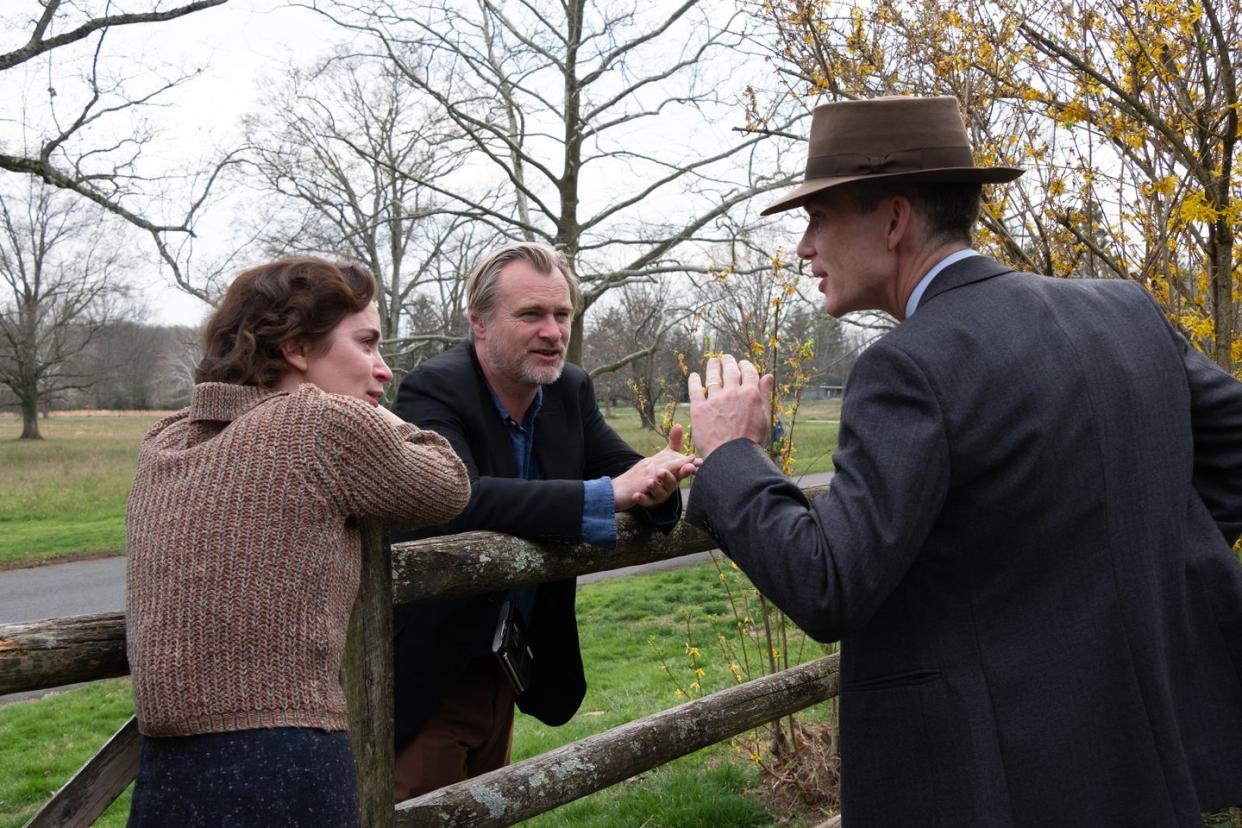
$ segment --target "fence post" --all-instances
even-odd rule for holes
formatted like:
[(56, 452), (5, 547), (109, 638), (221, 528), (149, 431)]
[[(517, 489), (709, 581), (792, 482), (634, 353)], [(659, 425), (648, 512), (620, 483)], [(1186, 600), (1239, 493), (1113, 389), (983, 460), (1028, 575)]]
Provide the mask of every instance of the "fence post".
[(357, 766), (361, 824), (370, 828), (389, 828), (393, 821), (393, 727), (392, 594), (390, 550), (384, 533), (377, 522), (365, 522), (360, 529), (363, 537), (361, 571), (358, 595), (351, 618), (342, 674), (342, 681), (348, 706), (351, 741)]

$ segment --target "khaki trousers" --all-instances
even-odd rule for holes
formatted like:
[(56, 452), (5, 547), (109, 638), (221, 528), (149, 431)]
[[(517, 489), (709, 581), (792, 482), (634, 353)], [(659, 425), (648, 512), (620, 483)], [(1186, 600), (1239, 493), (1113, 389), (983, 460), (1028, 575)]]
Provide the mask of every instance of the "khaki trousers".
[(474, 660), (459, 685), (447, 694), (441, 706), (413, 738), (397, 752), (394, 765), (395, 801), (400, 802), (509, 764), (514, 716), (514, 696), (511, 686), (492, 657)]

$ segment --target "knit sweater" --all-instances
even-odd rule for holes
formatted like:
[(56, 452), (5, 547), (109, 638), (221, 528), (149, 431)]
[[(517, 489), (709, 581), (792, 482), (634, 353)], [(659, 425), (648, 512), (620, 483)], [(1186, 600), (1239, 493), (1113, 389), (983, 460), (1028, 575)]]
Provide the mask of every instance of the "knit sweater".
[(361, 541), (358, 518), (373, 517), (404, 526), (437, 524), (455, 517), (467, 503), (471, 485), (461, 462), (443, 437), (407, 424), (393, 425), (366, 403), (305, 384), (290, 394), (218, 382), (196, 385), (188, 408), (158, 422), (143, 440), (127, 510), (127, 647), (140, 730), (148, 736), (179, 736), (267, 727), (346, 729), (347, 716), (339, 675), (348, 623), (359, 581)]

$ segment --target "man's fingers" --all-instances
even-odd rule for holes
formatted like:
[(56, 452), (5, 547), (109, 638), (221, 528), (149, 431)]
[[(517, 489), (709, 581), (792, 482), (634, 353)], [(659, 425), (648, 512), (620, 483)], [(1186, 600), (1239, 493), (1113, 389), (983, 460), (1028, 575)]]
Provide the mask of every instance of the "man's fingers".
[(646, 481), (645, 485), (633, 494), (634, 505), (648, 507), (656, 505), (664, 501), (677, 488), (677, 477), (670, 471), (662, 468), (654, 477)]
[(721, 378), (725, 387), (732, 388), (740, 384), (740, 373), (738, 364), (735, 358), (730, 354), (724, 354), (721, 359)]
[(753, 363), (748, 360), (744, 360), (739, 363), (740, 379), (741, 385), (745, 387), (750, 386), (759, 386), (759, 375), (757, 370)]
[(710, 357), (707, 361), (704, 374), (704, 386), (709, 389), (714, 386), (718, 386), (722, 384), (721, 369), (721, 359), (714, 357)]
[(691, 372), (688, 377), (687, 386), (689, 398), (692, 402), (703, 397), (703, 385), (700, 376), (697, 372)]
[(775, 380), (773, 374), (765, 374), (759, 381), (759, 389), (761, 394), (766, 400), (770, 400), (773, 393)]
[(674, 424), (670, 430), (668, 437), (668, 449), (679, 454), (682, 453), (682, 447), (684, 431), (683, 427), (679, 424)]

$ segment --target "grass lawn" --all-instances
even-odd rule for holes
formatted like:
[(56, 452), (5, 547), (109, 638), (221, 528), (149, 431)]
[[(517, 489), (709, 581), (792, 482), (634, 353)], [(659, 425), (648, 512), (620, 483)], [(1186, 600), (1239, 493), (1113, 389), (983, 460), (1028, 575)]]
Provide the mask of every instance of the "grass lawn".
[[(716, 627), (723, 631), (728, 611), (714, 565), (619, 579), (586, 586), (579, 593), (578, 614), (588, 681), (588, 694), (579, 713), (565, 727), (549, 728), (530, 718), (518, 716), (513, 759), (519, 760), (680, 703), (649, 641), (653, 637), (675, 671), (686, 663), (686, 627), (680, 619), (687, 608), (696, 619), (714, 614)], [(709, 748), (524, 823), (533, 826), (660, 826), (667, 828), (771, 825), (772, 819), (752, 793), (758, 784), (759, 768), (727, 743)], [(115, 679), (33, 702), (18, 702), (0, 709), (0, 828), (17, 828), (133, 713), (128, 681)], [(704, 620), (692, 627), (696, 640), (704, 643), (704, 689), (720, 689), (733, 684), (724, 664), (709, 651), (715, 638)], [(128, 794), (112, 806), (98, 826), (123, 826), (128, 810)], [(806, 660), (823, 652), (812, 642), (803, 649)]]
[[(793, 436), (795, 448), (792, 476), (796, 478), (807, 473), (832, 471), (831, 453), (836, 449), (841, 399), (802, 402), (794, 426)], [(616, 406), (606, 417), (609, 424), (638, 451), (645, 454), (653, 453), (665, 444), (664, 439), (656, 433), (643, 428), (637, 413), (631, 408)], [(682, 404), (674, 420), (688, 427), (690, 423), (688, 406)]]
[(138, 443), (160, 414), (82, 416), (54, 414), (50, 419), (39, 421), (45, 440), (25, 441), (16, 439), (20, 432), (20, 418), (0, 417), (0, 526), (0, 564), (51, 558), (85, 552), (123, 552), (124, 543), (124, 506), (135, 468)]
[[(47, 799), (92, 756), (134, 712), (129, 680), (116, 678), (34, 701), (11, 703), (0, 708), (0, 791), (0, 827), (7, 828), (22, 826)], [(127, 790), (94, 825), (123, 828), (128, 817), (130, 794)]]
[[(0, 567), (85, 553), (122, 553), (124, 549), (124, 507), (135, 468), (138, 445), (143, 435), (164, 413), (78, 415), (60, 412), (39, 423), (44, 440), (24, 441), (16, 439), (20, 432), (20, 418), (0, 415), (0, 519)], [(795, 427), (795, 477), (806, 472), (831, 470), (830, 455), (836, 444), (839, 400), (804, 403)], [(664, 445), (663, 437), (642, 427), (636, 411), (618, 406), (607, 420), (638, 451), (649, 455)], [(678, 421), (689, 425), (688, 411), (683, 407)]]

